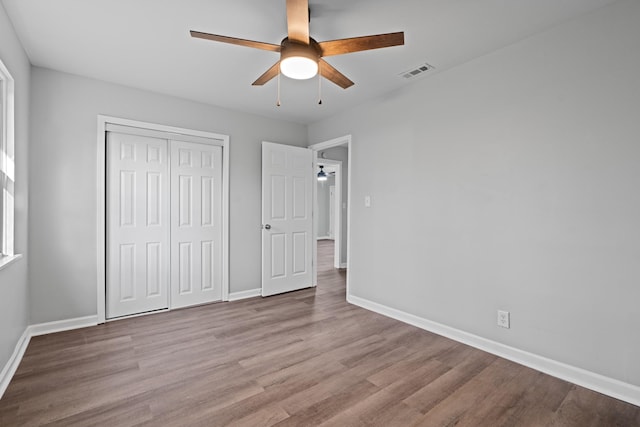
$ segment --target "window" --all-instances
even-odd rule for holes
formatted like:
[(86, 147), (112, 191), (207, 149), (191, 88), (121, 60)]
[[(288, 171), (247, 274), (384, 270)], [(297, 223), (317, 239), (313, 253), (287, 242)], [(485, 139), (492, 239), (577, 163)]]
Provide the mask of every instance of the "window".
[(14, 204), (15, 172), (14, 149), (14, 81), (4, 64), (0, 60), (0, 268), (14, 258)]

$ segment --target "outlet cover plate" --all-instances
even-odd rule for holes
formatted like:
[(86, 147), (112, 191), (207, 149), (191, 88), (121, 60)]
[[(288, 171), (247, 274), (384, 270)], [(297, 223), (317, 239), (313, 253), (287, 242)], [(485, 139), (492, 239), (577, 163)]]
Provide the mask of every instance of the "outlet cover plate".
[(510, 314), (508, 311), (498, 310), (497, 313), (497, 325), (504, 328), (510, 328)]

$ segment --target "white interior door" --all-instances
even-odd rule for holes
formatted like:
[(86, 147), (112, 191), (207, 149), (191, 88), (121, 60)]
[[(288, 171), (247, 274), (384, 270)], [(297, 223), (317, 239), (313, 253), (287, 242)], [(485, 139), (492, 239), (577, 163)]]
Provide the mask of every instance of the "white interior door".
[(171, 307), (175, 308), (221, 300), (222, 294), (222, 150), (220, 146), (178, 141), (171, 141), (171, 258)]
[(266, 296), (304, 288), (312, 286), (312, 244), (315, 240), (313, 234), (312, 199), (313, 177), (311, 149), (263, 142), (262, 151), (262, 248), (262, 295)]
[(107, 226), (107, 291), (106, 318), (112, 318), (161, 309), (168, 308), (169, 222), (168, 172), (167, 140), (156, 138), (107, 132), (108, 157), (107, 206), (108, 215)]

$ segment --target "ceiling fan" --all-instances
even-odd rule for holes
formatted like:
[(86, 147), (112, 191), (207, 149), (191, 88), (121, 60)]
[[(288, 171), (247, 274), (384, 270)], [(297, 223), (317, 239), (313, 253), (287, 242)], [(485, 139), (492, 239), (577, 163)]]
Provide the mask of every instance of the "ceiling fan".
[(296, 79), (309, 79), (319, 74), (344, 89), (348, 88), (354, 84), (351, 80), (337, 70), (322, 58), (330, 56), (388, 47), (404, 45), (404, 32), (382, 34), (318, 42), (309, 36), (309, 5), (308, 0), (287, 0), (286, 5), (288, 34), (279, 45), (195, 31), (189, 31), (192, 37), (261, 49), (280, 53), (280, 60), (259, 77), (252, 85), (263, 85), (281, 73), (288, 77)]

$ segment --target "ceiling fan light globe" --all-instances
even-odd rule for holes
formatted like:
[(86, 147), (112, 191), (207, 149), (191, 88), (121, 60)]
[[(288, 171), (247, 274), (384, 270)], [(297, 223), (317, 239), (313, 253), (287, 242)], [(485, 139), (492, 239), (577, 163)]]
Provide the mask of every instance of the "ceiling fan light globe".
[(318, 62), (308, 57), (296, 56), (292, 56), (283, 59), (281, 62), (280, 67), (281, 72), (286, 76), (293, 79), (304, 80), (309, 79), (317, 75), (318, 71)]

